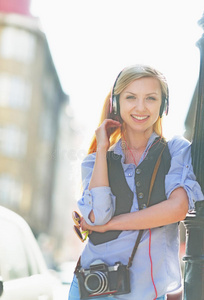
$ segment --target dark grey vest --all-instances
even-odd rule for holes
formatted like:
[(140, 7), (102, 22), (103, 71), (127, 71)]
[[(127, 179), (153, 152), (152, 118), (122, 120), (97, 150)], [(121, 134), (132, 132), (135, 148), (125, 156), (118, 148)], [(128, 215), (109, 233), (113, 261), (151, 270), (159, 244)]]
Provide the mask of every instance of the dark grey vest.
[[(109, 182), (112, 192), (116, 197), (116, 207), (115, 211), (114, 216), (121, 214), (130, 212), (133, 202), (133, 193), (130, 189), (126, 181), (121, 161), (121, 155), (114, 154), (114, 151), (108, 151), (107, 154), (108, 170)], [(157, 143), (150, 148), (146, 157), (139, 166), (135, 169), (135, 176), (136, 190), (139, 207), (139, 209), (147, 208), (147, 202), (150, 184), (151, 179), (154, 168), (158, 158), (166, 142), (162, 139)], [(171, 159), (168, 147), (167, 145), (164, 150), (161, 158), (161, 162), (159, 167), (151, 194), (149, 206), (151, 206), (163, 201), (166, 199), (165, 192), (165, 176), (169, 171)], [(122, 231), (114, 230), (103, 233), (93, 232), (89, 236), (89, 238), (95, 246), (112, 240), (117, 238)]]

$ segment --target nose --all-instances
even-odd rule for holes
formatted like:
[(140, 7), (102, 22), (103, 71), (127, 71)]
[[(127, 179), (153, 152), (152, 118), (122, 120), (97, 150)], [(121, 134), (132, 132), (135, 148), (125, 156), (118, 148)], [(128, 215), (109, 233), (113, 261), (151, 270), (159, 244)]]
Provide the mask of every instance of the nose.
[(135, 109), (139, 112), (143, 112), (145, 109), (145, 102), (142, 97), (138, 98), (137, 98), (135, 102)]

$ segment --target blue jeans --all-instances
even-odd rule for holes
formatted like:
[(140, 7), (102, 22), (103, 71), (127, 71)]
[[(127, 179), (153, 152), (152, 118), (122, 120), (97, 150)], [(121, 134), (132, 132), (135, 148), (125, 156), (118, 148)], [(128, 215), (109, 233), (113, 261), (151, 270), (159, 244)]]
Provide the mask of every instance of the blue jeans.
[[(78, 282), (76, 276), (74, 276), (72, 283), (70, 287), (69, 293), (68, 300), (80, 300), (79, 290), (78, 286)], [(98, 298), (93, 298), (91, 297), (92, 300), (98, 300), (98, 299), (102, 300), (106, 299), (105, 300), (109, 299), (108, 300), (116, 299), (115, 298), (111, 296), (112, 297), (108, 296), (104, 296), (106, 297)], [(164, 300), (166, 299), (165, 295), (163, 296), (156, 299), (157, 300)]]

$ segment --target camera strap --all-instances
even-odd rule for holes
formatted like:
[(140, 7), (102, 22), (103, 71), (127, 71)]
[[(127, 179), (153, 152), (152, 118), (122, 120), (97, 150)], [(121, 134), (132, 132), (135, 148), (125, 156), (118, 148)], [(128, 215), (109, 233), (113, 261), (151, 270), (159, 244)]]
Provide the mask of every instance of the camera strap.
[[(156, 177), (160, 164), (162, 155), (164, 150), (166, 146), (166, 142), (161, 152), (155, 165), (151, 180), (150, 185), (149, 192), (148, 196), (147, 207), (149, 206), (150, 199), (152, 191)], [(143, 234), (144, 230), (143, 229), (138, 231), (140, 232), (139, 233), (136, 240), (135, 245), (134, 247), (131, 255), (128, 262), (127, 269), (129, 269), (132, 265), (133, 260), (136, 252), (138, 248), (139, 244)]]

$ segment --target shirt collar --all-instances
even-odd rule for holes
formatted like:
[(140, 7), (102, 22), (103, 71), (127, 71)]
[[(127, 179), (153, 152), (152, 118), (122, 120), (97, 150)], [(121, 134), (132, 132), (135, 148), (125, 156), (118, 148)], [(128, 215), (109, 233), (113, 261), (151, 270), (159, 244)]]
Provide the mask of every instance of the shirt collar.
[[(123, 164), (125, 160), (125, 156), (123, 151), (124, 143), (121, 139), (109, 149), (111, 150), (109, 151), (113, 151), (115, 153), (113, 154), (121, 155), (122, 157), (122, 162)], [(158, 135), (154, 132), (153, 132), (149, 139), (145, 150), (144, 153), (146, 153), (153, 143), (156, 137), (157, 139)]]

